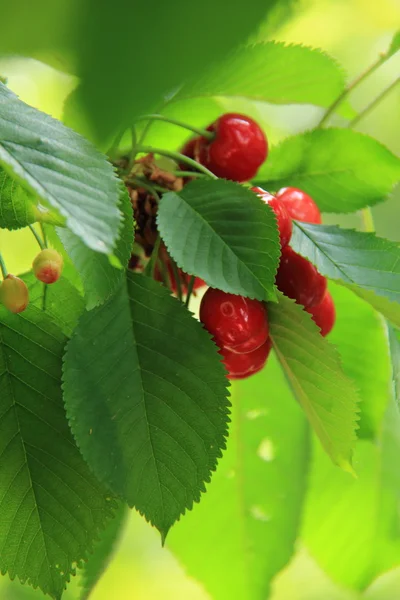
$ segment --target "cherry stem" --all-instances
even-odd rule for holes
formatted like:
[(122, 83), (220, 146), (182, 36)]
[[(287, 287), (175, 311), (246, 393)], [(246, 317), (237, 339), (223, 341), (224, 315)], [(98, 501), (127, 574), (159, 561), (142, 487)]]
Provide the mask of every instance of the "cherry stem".
[(175, 279), (178, 298), (181, 302), (183, 297), (182, 293), (182, 289), (181, 282), (178, 269), (176, 264), (174, 260), (172, 258), (170, 262), (172, 268), (174, 279)]
[(170, 282), (167, 270), (164, 262), (159, 257), (158, 259), (158, 264), (160, 271), (162, 279), (163, 284), (170, 290)]
[(390, 57), (385, 53), (380, 56), (377, 61), (376, 61), (349, 84), (330, 106), (325, 113), (319, 123), (317, 127), (322, 127), (333, 113), (335, 112), (338, 107), (357, 86), (361, 83)]
[(363, 209), (362, 208), (361, 213), (363, 224), (363, 230), (366, 232), (375, 232), (375, 228), (374, 221), (371, 209), (370, 207), (367, 207)]
[(187, 294), (185, 304), (185, 305), (188, 309), (193, 290), (196, 277), (193, 275), (192, 275), (189, 282), (187, 290)]
[(46, 248), (48, 246), (47, 239), (47, 234), (43, 223), (40, 223), (40, 227), (44, 244)]
[(0, 251), (0, 269), (2, 273), (3, 279), (7, 279), (6, 278), (8, 275), (8, 270), (7, 270), (5, 262), (1, 253)]
[(149, 261), (146, 266), (144, 272), (144, 274), (154, 278), (154, 275), (156, 266), (159, 256), (159, 252), (161, 240), (160, 235), (158, 235)]
[(107, 152), (107, 155), (113, 158), (115, 154), (118, 150), (120, 144), (126, 130), (126, 127), (125, 127), (119, 131), (114, 140), (112, 144), (112, 145)]
[(48, 285), (44, 283), (43, 286), (43, 291), (42, 306), (42, 310), (46, 312), (47, 300)]
[(203, 173), (196, 172), (190, 171), (172, 171), (172, 174), (177, 177), (189, 177), (200, 178), (204, 178), (209, 177)]
[(196, 161), (180, 153), (168, 150), (157, 148), (150, 146), (144, 146), (138, 145), (136, 149), (138, 153), (139, 152), (150, 154), (157, 154), (171, 158), (177, 162), (177, 163), (181, 162), (187, 164), (192, 167), (203, 173), (209, 177), (216, 180), (219, 178), (205, 167)]
[(139, 117), (136, 121), (140, 121), (144, 120), (149, 121), (160, 121), (175, 125), (179, 127), (184, 128), (192, 132), (209, 140), (215, 139), (215, 133), (208, 131), (204, 129), (193, 126), (179, 120), (172, 118), (159, 114), (150, 114)]
[(47, 247), (46, 246), (42, 239), (36, 231), (34, 227), (31, 225), (28, 226), (35, 238), (41, 250), (43, 250)]
[(135, 161), (136, 156), (137, 152), (137, 141), (136, 130), (134, 126), (131, 126), (131, 150), (129, 164), (128, 168), (129, 170), (130, 171)]
[[(142, 188), (147, 190), (155, 197), (158, 202), (160, 202), (161, 198), (154, 186), (147, 182), (135, 177), (130, 177), (126, 180)], [(166, 190), (162, 189), (162, 191), (170, 191), (166, 189), (164, 189)]]
[(388, 86), (369, 104), (353, 119), (349, 122), (348, 127), (351, 128), (355, 126), (362, 118), (371, 111), (400, 83), (400, 77), (395, 80)]

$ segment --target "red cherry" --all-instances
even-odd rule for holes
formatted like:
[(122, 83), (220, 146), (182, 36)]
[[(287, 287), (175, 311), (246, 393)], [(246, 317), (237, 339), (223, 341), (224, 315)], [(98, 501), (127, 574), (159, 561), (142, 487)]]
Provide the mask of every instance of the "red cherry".
[(215, 341), (220, 348), (224, 347), (233, 352), (240, 353), (252, 352), (265, 343), (268, 338), (269, 330), (266, 309), (263, 303), (259, 301), (232, 294), (226, 293), (220, 290), (209, 288), (203, 296), (200, 307), (200, 319), (207, 329), (213, 336)]
[(228, 372), (228, 379), (243, 379), (260, 371), (264, 366), (271, 350), (272, 344), (269, 338), (264, 344), (255, 350), (249, 353), (243, 354), (234, 353), (226, 348), (220, 349), (220, 353), (223, 357), (223, 362)]
[(335, 323), (336, 317), (336, 313), (334, 304), (333, 299), (329, 291), (326, 291), (322, 301), (318, 304), (312, 307), (308, 307), (306, 310), (311, 314), (312, 318), (321, 331), (321, 335), (324, 337), (331, 331)]
[(188, 140), (181, 149), (180, 153), (190, 158), (194, 159), (195, 157), (195, 147), (197, 143), (200, 138), (198, 136)]
[(233, 113), (226, 113), (206, 129), (215, 133), (215, 139), (209, 140), (201, 137), (197, 150), (199, 154), (198, 161), (219, 177), (241, 182), (246, 181), (254, 177), (262, 163), (266, 160), (268, 152), (268, 145), (265, 135), (257, 123), (244, 115)]
[(251, 190), (255, 192), (264, 202), (270, 206), (274, 212), (276, 217), (280, 240), (281, 248), (287, 245), (290, 240), (292, 233), (292, 220), (282, 202), (277, 198), (265, 190), (259, 187), (252, 187)]
[(322, 224), (321, 215), (318, 207), (312, 198), (303, 191), (297, 188), (288, 187), (280, 189), (276, 195), (284, 205), (289, 215), (294, 219), (299, 221), (317, 224)]
[(320, 274), (312, 263), (298, 254), (294, 252), (290, 246), (286, 246), (282, 251), (276, 282), (278, 289), (286, 295), (305, 307), (314, 306), (321, 302), (325, 293), (327, 285), (327, 279)]

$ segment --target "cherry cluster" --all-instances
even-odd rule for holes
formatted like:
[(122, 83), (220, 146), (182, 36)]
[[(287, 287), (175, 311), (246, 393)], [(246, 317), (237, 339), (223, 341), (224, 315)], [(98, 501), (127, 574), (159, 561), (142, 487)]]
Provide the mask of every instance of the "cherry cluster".
[[(0, 286), (0, 301), (9, 311), (16, 314), (24, 311), (27, 307), (29, 303), (29, 291), (25, 282), (20, 278), (11, 274), (7, 274), (4, 278)], [(45, 248), (35, 257), (32, 266), (33, 272), (36, 278), (45, 284), (53, 284), (60, 278), (63, 266), (63, 258), (56, 250)]]
[[(308, 260), (297, 254), (289, 245), (292, 233), (293, 219), (321, 225), (321, 214), (313, 199), (302, 190), (291, 187), (280, 189), (275, 196), (257, 186), (251, 189), (274, 211), (280, 236), (281, 256), (276, 281), (279, 290), (305, 308), (310, 314), (324, 337), (330, 332), (335, 322), (335, 309), (332, 297), (327, 290), (327, 281)], [(244, 378), (259, 371), (266, 363), (271, 347), (266, 306), (261, 302), (209, 288), (203, 297), (200, 309), (200, 319), (217, 344), (231, 379)], [(250, 118), (237, 114), (226, 114), (206, 129), (215, 135), (210, 139), (199, 136), (188, 141), (182, 149), (182, 153), (198, 162), (220, 177), (240, 182), (253, 178), (267, 157), (268, 147), (267, 141), (260, 127)]]

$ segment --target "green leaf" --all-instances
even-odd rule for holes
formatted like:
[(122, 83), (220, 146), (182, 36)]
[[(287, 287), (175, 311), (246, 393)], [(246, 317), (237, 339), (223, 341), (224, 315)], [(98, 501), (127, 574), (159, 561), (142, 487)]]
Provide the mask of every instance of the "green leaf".
[(78, 320), (84, 309), (84, 302), (82, 296), (78, 291), (66, 278), (62, 277), (54, 284), (46, 286), (34, 277), (32, 271), (21, 276), (28, 287), (29, 293), (30, 305), (43, 309), (43, 305), (44, 289), (46, 289), (46, 312), (62, 331), (65, 335), (70, 336), (76, 327)]
[(271, 339), (280, 362), (292, 387), (294, 393), (326, 451), (334, 463), (346, 470), (352, 472), (351, 461), (352, 451), (355, 443), (358, 415), (358, 399), (353, 382), (345, 376), (342, 370), (338, 353), (326, 339), (322, 338), (310, 315), (291, 300), (280, 294), (279, 303), (269, 305), (269, 318)]
[(285, 565), (293, 554), (306, 486), (308, 458), (308, 430), (307, 423), (293, 396), (275, 357), (271, 354), (266, 368), (259, 374), (233, 386), (232, 426), (226, 450), (205, 497), (199, 506), (174, 527), (168, 538), (168, 545), (191, 576), (199, 580), (214, 600), (250, 599), (265, 600), (268, 596), (271, 580)]
[(359, 232), (352, 230), (345, 230), (335, 226), (322, 226), (296, 222), (293, 232), (291, 243), (294, 250), (311, 261), (323, 275), (341, 282), (400, 327), (400, 249), (397, 244), (385, 239), (376, 237), (374, 233)]
[(86, 140), (54, 119), (22, 102), (2, 84), (0, 84), (0, 163), (8, 171), (19, 179), (45, 202), (57, 210), (66, 220), (67, 226), (90, 248), (98, 252), (111, 254), (118, 236), (120, 217), (117, 205), (118, 201), (118, 184), (112, 165)]
[(106, 304), (83, 315), (67, 349), (64, 367), (64, 396), (71, 427), (84, 457), (95, 473), (158, 528), (164, 538), (174, 522), (199, 499), (205, 482), (209, 480), (224, 447), (228, 418), (227, 381), (217, 350), (209, 335), (181, 304), (162, 286), (146, 276), (129, 273), (126, 282)]
[(396, 403), (400, 410), (400, 332), (392, 327), (388, 324), (388, 334), (390, 353), (391, 362), (392, 368), (392, 379), (393, 395)]
[(35, 201), (17, 181), (0, 168), (0, 228), (15, 229), (22, 228), (35, 222), (38, 216), (38, 211), (35, 205)]
[(398, 30), (394, 35), (392, 39), (392, 41), (387, 53), (387, 57), (390, 57), (396, 53), (400, 48), (400, 30)]
[(298, 45), (285, 45), (284, 43), (270, 41), (240, 48), (221, 63), (212, 66), (202, 76), (192, 80), (185, 85), (174, 99), (201, 96), (238, 96), (280, 104), (307, 103), (325, 107), (330, 105), (342, 91), (345, 85), (345, 79), (343, 71), (336, 61), (320, 50)]
[(157, 221), (160, 233), (169, 252), (180, 267), (190, 274), (197, 275), (206, 281), (208, 285), (228, 292), (262, 300), (275, 299), (274, 284), (280, 250), (275, 217), (271, 209), (254, 193), (235, 183), (222, 180), (217, 181), (200, 181), (189, 183), (180, 193), (172, 192), (164, 194), (159, 207)]
[[(87, 309), (90, 310), (103, 302), (112, 295), (120, 284), (125, 271), (112, 266), (107, 256), (99, 253), (89, 248), (72, 232), (64, 228), (57, 228), (57, 233), (68, 255), (71, 259), (77, 270), (84, 288)], [(120, 206), (123, 216), (123, 224), (121, 233), (116, 245), (115, 254), (124, 268), (128, 265), (132, 250), (134, 231), (134, 226), (132, 206), (125, 186), (121, 182), (120, 187)]]
[(293, 186), (304, 190), (313, 198), (323, 212), (348, 213), (384, 201), (400, 177), (400, 159), (393, 154), (384, 146), (374, 139), (363, 134), (349, 130), (332, 128), (311, 131), (288, 138), (279, 145), (272, 148), (266, 161), (257, 176), (257, 184), (267, 189), (276, 191), (282, 187)]
[(105, 522), (111, 515), (114, 503), (91, 473), (82, 458), (70, 434), (61, 396), (61, 373), (62, 359), (66, 338), (46, 314), (34, 307), (29, 307), (22, 316), (9, 313), (0, 307), (0, 514), (0, 571), (42, 590), (54, 598), (59, 599), (76, 565), (85, 557)]
[(380, 430), (388, 399), (388, 382), (390, 378), (390, 363), (386, 349), (387, 343), (387, 336), (385, 324), (381, 316), (366, 302), (362, 300), (349, 290), (339, 285), (332, 284), (330, 288), (335, 304), (337, 317), (335, 325), (329, 337), (330, 342), (337, 348), (345, 374), (354, 381), (360, 397), (360, 417), (358, 437), (369, 438), (374, 438)]
[[(74, 64), (75, 44), (76, 29), (82, 7), (80, 0), (41, 0), (36, 5), (34, 11), (27, 12), (28, 4), (18, 2), (14, 4), (2, 5), (3, 12), (1, 16), (2, 20), (6, 25), (0, 37), (0, 55), (6, 55), (36, 58), (53, 66), (58, 69), (71, 72)], [(21, 36), (21, 24), (27, 17), (29, 13), (29, 25)]]
[(82, 589), (80, 600), (86, 600), (88, 599), (103, 573), (106, 569), (114, 553), (125, 524), (127, 516), (127, 508), (124, 504), (120, 504), (119, 508), (115, 517), (109, 521), (105, 529), (100, 533), (100, 540), (96, 543), (93, 554), (90, 556), (88, 561), (82, 569), (80, 582)]
[[(151, 3), (138, 3), (125, 0), (117, 12), (111, 3), (88, 0), (85, 7), (85, 19), (79, 31), (80, 62), (80, 73), (83, 84), (80, 90), (87, 109), (87, 115), (103, 138), (123, 125), (129, 125), (137, 115), (148, 113), (150, 108), (159, 106), (179, 88), (188, 78), (197, 78), (215, 62), (226, 56), (241, 43), (245, 41), (277, 4), (278, 0), (253, 0), (251, 4), (240, 2), (233, 11), (230, 0), (205, 0), (194, 7), (185, 0), (171, 0), (167, 3), (158, 3), (156, 14)], [(136, 56), (141, 56), (132, 69), (132, 58)], [(206, 36), (207, 43), (193, 43), (194, 40), (204, 40)], [(151, 76), (156, 66), (157, 76)], [(104, 85), (106, 73), (108, 85)]]
[(398, 466), (398, 459), (400, 451), (400, 419), (397, 407), (392, 399), (386, 411), (381, 434), (375, 442), (359, 441), (353, 461), (357, 467), (357, 480), (333, 468), (319, 449), (315, 447), (313, 465), (311, 470), (302, 538), (308, 550), (330, 577), (339, 584), (356, 590), (363, 590), (379, 576), (400, 564), (400, 520), (398, 510), (400, 498), (400, 480)]

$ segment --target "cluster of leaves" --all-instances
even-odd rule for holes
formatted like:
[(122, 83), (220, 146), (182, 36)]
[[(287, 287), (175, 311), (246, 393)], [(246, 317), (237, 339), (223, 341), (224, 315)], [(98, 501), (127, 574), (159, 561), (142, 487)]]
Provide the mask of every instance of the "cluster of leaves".
[[(390, 378), (398, 384), (398, 338), (394, 329), (388, 338), (386, 320), (400, 328), (400, 248), (370, 233), (296, 223), (292, 246), (334, 282), (334, 298), (349, 320), (334, 333), (335, 345), (322, 338), (307, 312), (276, 292), (274, 282), (279, 260), (279, 241), (274, 216), (250, 190), (229, 181), (193, 181), (180, 192), (167, 192), (160, 201), (157, 224), (161, 237), (179, 267), (222, 290), (267, 302), (275, 355), (262, 375), (267, 398), (254, 398), (252, 380), (234, 389), (231, 417), (227, 379), (217, 349), (207, 332), (176, 298), (148, 276), (126, 272), (133, 242), (134, 225), (129, 197), (106, 157), (76, 132), (22, 102), (0, 82), (0, 228), (16, 229), (41, 221), (52, 244), (63, 253), (66, 265), (63, 279), (47, 291), (46, 310), (42, 311), (42, 287), (28, 272), (24, 277), (33, 300), (24, 315), (15, 316), (0, 308), (0, 570), (58, 599), (70, 578), (96, 548), (85, 570), (82, 598), (88, 597), (123, 522), (124, 506), (134, 507), (160, 531), (163, 541), (173, 524), (199, 500), (226, 446), (229, 420), (234, 420), (227, 450), (205, 498), (172, 532), (170, 546), (217, 600), (232, 596), (264, 598), (275, 575), (291, 557), (304, 505), (306, 518), (300, 535), (333, 578), (358, 589), (366, 586), (380, 571), (396, 564), (399, 539), (393, 540), (389, 530), (397, 518), (396, 506), (400, 485), (392, 460), (400, 443), (397, 408), (387, 402)], [(145, 93), (116, 94), (123, 72), (112, 70), (105, 94), (97, 94), (107, 61), (113, 58), (98, 29), (93, 47), (81, 65), (82, 82), (73, 100), (90, 108), (97, 134), (106, 134), (144, 112), (179, 85), (165, 113), (200, 96), (235, 96), (280, 104), (301, 103), (329, 106), (346, 86), (342, 69), (323, 52), (271, 42), (244, 47), (205, 70), (213, 54), (221, 56), (221, 40), (212, 33), (205, 52), (190, 42), (185, 60), (179, 52), (180, 70), (170, 71), (171, 55), (160, 55), (159, 78), (149, 80)], [(400, 177), (400, 160), (374, 139), (349, 130), (329, 128), (296, 135), (273, 148), (256, 181), (271, 192), (286, 184), (303, 188), (325, 212), (353, 212), (384, 201)], [(373, 539), (374, 547), (349, 581), (340, 561), (343, 539), (327, 553), (315, 522), (321, 485), (327, 478), (326, 495), (330, 503), (341, 485), (356, 498), (367, 488), (371, 498), (365, 509), (379, 514), (373, 530), (356, 529), (357, 548)], [(360, 464), (373, 460), (380, 478), (360, 475), (360, 484), (338, 469), (334, 475), (319, 446), (312, 447), (305, 414), (332, 462), (351, 472), (354, 447)], [(233, 48), (237, 28), (247, 35), (266, 10), (262, 1), (247, 20), (236, 17), (223, 53)], [(140, 10), (128, 40), (141, 47), (151, 11), (150, 5)], [(159, 14), (153, 35), (168, 47), (172, 31)], [(113, 8), (95, 4), (99, 17), (110, 28), (116, 17)], [(218, 555), (228, 555), (229, 577), (214, 575)], [(377, 381), (375, 345), (391, 350), (393, 362), (382, 357)], [(135, 80), (144, 80), (154, 57), (145, 53)], [(225, 18), (226, 6), (213, 3), (214, 25)], [(337, 531), (342, 514), (338, 510), (326, 523), (327, 530)], [(200, 8), (196, 25), (202, 32), (209, 2)], [(117, 60), (130, 56), (122, 34)], [(188, 3), (176, 2), (183, 23)], [(307, 470), (312, 469), (309, 490), (306, 484)], [(246, 70), (250, 60), (258, 76)]]

